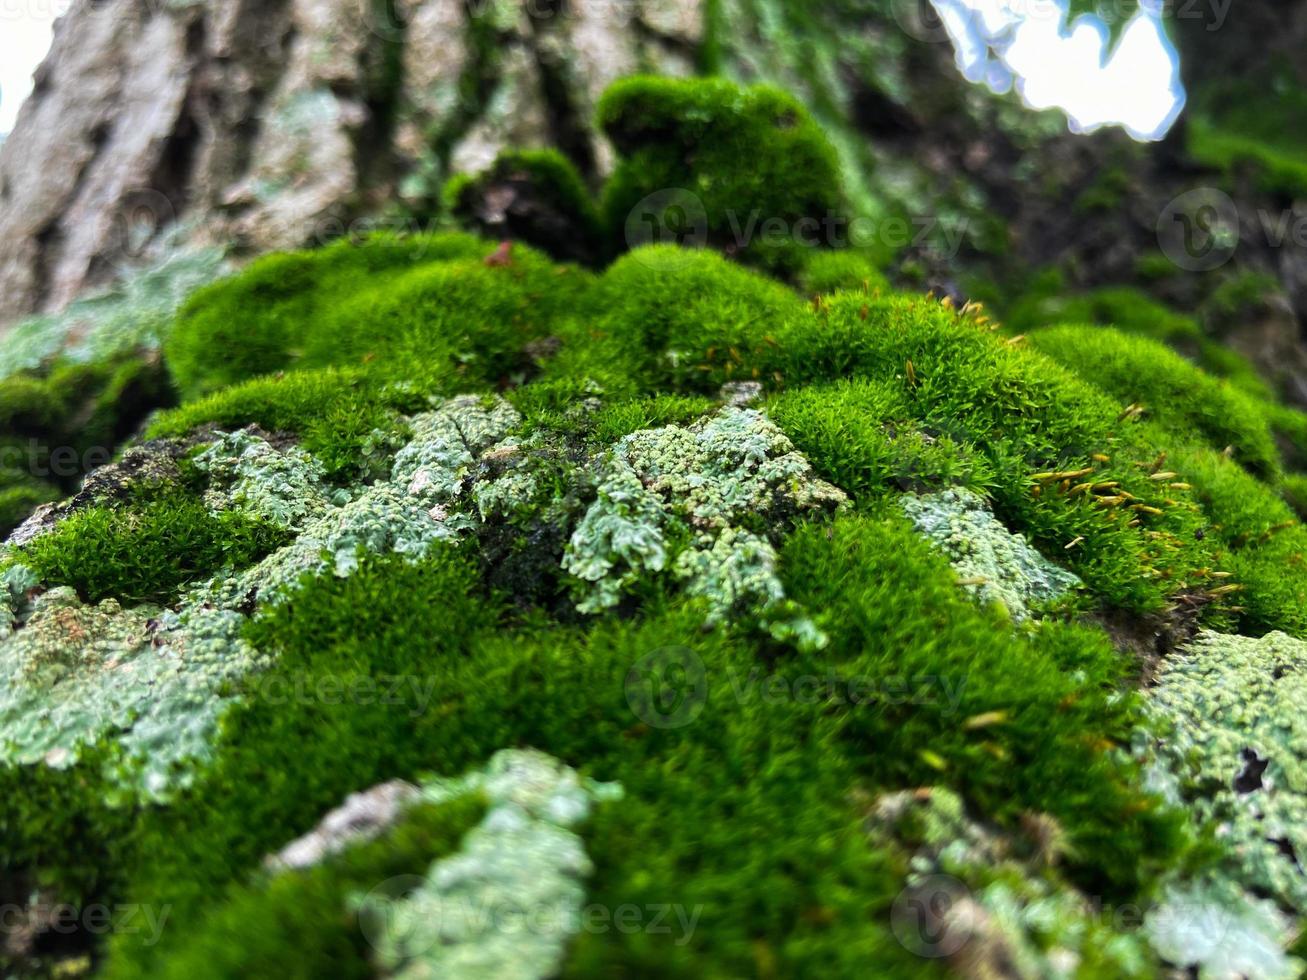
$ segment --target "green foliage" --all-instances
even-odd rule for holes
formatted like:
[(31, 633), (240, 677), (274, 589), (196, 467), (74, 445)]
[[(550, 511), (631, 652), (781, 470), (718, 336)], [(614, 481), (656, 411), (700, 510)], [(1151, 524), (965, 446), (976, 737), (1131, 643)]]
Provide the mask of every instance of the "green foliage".
[(1218, 450), (1230, 449), (1232, 456), (1252, 473), (1264, 479), (1274, 479), (1280, 471), (1280, 458), (1264, 412), (1250, 395), (1214, 379), (1159, 342), (1100, 327), (1060, 326), (1033, 332), (1029, 343), (1120, 400), (1122, 404), (1140, 404), (1147, 415), (1179, 439), (1201, 441)]
[(214, 574), (225, 568), (239, 569), (255, 562), (285, 542), (286, 531), (234, 511), (213, 515), (199, 502), (185, 493), (169, 492), (125, 508), (91, 507), (67, 517), (51, 532), (37, 538), (23, 550), (22, 559), (45, 583), (72, 586), (88, 603), (111, 597), (132, 602), (171, 600), (181, 586)]
[[(646, 219), (661, 229), (675, 229), (680, 218), (687, 222), (686, 233), (706, 233), (707, 243), (747, 262), (782, 272), (794, 271), (810, 244), (803, 243), (799, 222), (810, 223), (808, 234), (818, 236), (823, 222), (839, 213), (841, 176), (837, 154), (800, 102), (778, 89), (762, 86), (743, 88), (723, 80), (681, 80), (640, 76), (615, 83), (603, 95), (597, 111), (598, 125), (611, 140), (622, 158), (604, 190), (603, 212), (615, 241), (632, 244), (627, 233), (630, 219), (642, 230)], [(779, 232), (767, 234), (765, 222), (779, 222)], [(688, 196), (668, 195), (670, 189), (688, 192)]]

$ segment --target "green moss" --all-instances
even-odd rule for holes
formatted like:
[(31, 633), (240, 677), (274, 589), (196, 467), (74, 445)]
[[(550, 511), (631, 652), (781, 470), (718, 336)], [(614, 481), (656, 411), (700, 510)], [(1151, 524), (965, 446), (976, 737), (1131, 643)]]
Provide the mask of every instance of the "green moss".
[(502, 260), (467, 259), (427, 263), (340, 299), (331, 310), (322, 313), (299, 345), (299, 362), (308, 367), (360, 365), (374, 361), (384, 370), (402, 371), (404, 365), (420, 363), (469, 383), (495, 384), (520, 379), (534, 367), (528, 344), (552, 336), (561, 318), (574, 312), (590, 278), (572, 267), (555, 265), (534, 251), (517, 244)]
[[(559, 357), (546, 368), (546, 377), (591, 377), (610, 395), (629, 395), (666, 386), (714, 395), (725, 381), (756, 379), (761, 371), (751, 360), (753, 351), (774, 336), (788, 317), (801, 314), (804, 302), (779, 283), (740, 267), (709, 251), (689, 251), (665, 244), (639, 248), (610, 266), (587, 297), (582, 321), (568, 327)], [(725, 362), (721, 368), (707, 362), (711, 360)]]
[[(1055, 812), (1073, 844), (1072, 878), (1113, 894), (1129, 893), (1175, 856), (1171, 824), (1131, 784), (1130, 770), (1100, 740), (1127, 727), (1134, 708), (1113, 689), (1122, 665), (1105, 640), (1083, 629), (1044, 626), (1036, 639), (1013, 636), (954, 590), (943, 565), (901, 520), (850, 520), (800, 534), (782, 557), (786, 587), (822, 607), (833, 647), (819, 658), (797, 656), (767, 664), (728, 629), (703, 635), (698, 611), (667, 606), (632, 620), (604, 619), (585, 632), (537, 623), (512, 632), (496, 628), (495, 608), (475, 596), (475, 566), (445, 552), (419, 564), (367, 562), (349, 579), (319, 578), (254, 626), (255, 645), (280, 651), (274, 671), (224, 725), (226, 750), (212, 775), (172, 812), (156, 813), (137, 834), (146, 863), (127, 892), (174, 904), (173, 925), (160, 948), (145, 947), (139, 937), (115, 936), (109, 976), (133, 975), (158, 956), (181, 955), (221, 884), (312, 824), (349, 791), (424, 770), (455, 774), (480, 763), (504, 744), (535, 745), (625, 789), (625, 801), (599, 811), (583, 837), (594, 868), (588, 902), (612, 914), (620, 905), (673, 905), (697, 924), (682, 936), (612, 928), (579, 934), (563, 970), (569, 976), (609, 976), (618, 963), (629, 969), (691, 968), (735, 976), (756, 962), (759, 920), (768, 922), (766, 944), (782, 973), (853, 969), (847, 950), (886, 976), (920, 976), (920, 962), (893, 939), (887, 917), (904, 869), (868, 844), (862, 809), (847, 796), (851, 784), (904, 788), (941, 775), (925, 757), (945, 759), (947, 780), (1001, 822), (1015, 824), (1026, 808)], [(682, 650), (712, 666), (687, 725), (671, 729), (643, 722), (630, 703), (630, 674), (652, 650)], [(403, 688), (399, 702), (383, 704), (357, 698), (277, 697), (286, 682), (312, 693), (318, 680), (344, 686), (369, 675), (428, 678), (426, 689)], [(278, 774), (276, 793), (241, 776), (253, 765)], [(969, 718), (1005, 710), (1009, 720), (968, 727)], [(816, 699), (803, 694), (806, 676), (830, 685)], [(746, 882), (774, 884), (738, 901)], [(434, 607), (441, 608), (441, 631), (428, 630)]]
[(0, 382), (0, 426), (5, 432), (22, 433), (37, 433), (45, 431), (57, 424), (65, 413), (64, 394), (37, 377), (18, 375), (6, 378)]
[[(1288, 71), (1277, 77), (1218, 80), (1204, 87), (1201, 99), (1192, 107), (1187, 132), (1189, 153), (1196, 161), (1224, 172), (1230, 180), (1250, 175), (1260, 190), (1291, 195), (1300, 195), (1307, 186), (1307, 165), (1303, 164), (1304, 143), (1295, 122), (1307, 109), (1307, 100)], [(1274, 98), (1267, 98), (1267, 92), (1275, 92)]]
[(1307, 412), (1272, 402), (1265, 402), (1263, 406), (1263, 410), (1274, 433), (1287, 465), (1291, 469), (1301, 470), (1307, 466)]
[(0, 534), (7, 535), (39, 505), (76, 489), (91, 470), (110, 461), (117, 446), (137, 429), (150, 410), (171, 403), (172, 395), (156, 356), (128, 354), (89, 364), (61, 358), (38, 369), (12, 374), (0, 382)]
[[(342, 299), (363, 290), (376, 290), (387, 274), (397, 274), (421, 263), (485, 257), (494, 247), (468, 236), (448, 235), (400, 237), (380, 234), (360, 244), (344, 240), (321, 250), (269, 255), (256, 260), (238, 274), (195, 292), (180, 311), (163, 345), (169, 371), (187, 401), (227, 385), (290, 366), (321, 319), (333, 312)], [(214, 350), (223, 350), (227, 356), (214, 358)]]
[(1267, 300), (1280, 292), (1280, 281), (1273, 276), (1264, 273), (1242, 270), (1226, 276), (1210, 293), (1203, 302), (1201, 310), (1204, 319), (1218, 336), (1239, 323), (1242, 318), (1264, 307)]
[(60, 499), (63, 494), (59, 487), (30, 478), (24, 471), (0, 470), (0, 537), (6, 537), (40, 505)]
[(855, 251), (821, 251), (813, 250), (805, 259), (802, 270), (797, 277), (798, 288), (803, 294), (811, 296), (845, 290), (861, 289), (870, 294), (888, 291), (888, 283), (883, 273), (865, 256)]
[(110, 597), (126, 601), (167, 600), (182, 586), (227, 568), (242, 568), (272, 551), (285, 541), (285, 532), (268, 523), (232, 511), (215, 515), (188, 495), (169, 494), (124, 508), (92, 507), (67, 517), (50, 533), (38, 538), (23, 550), (22, 558), (44, 582), (73, 587), (86, 601), (95, 602)]
[(1034, 332), (1029, 343), (1076, 372), (1080, 377), (1110, 393), (1124, 405), (1137, 404), (1151, 418), (1181, 440), (1200, 440), (1219, 451), (1229, 449), (1235, 459), (1260, 478), (1275, 479), (1280, 469), (1280, 459), (1265, 414), (1258, 402), (1243, 392), (1215, 380), (1158, 342), (1099, 327), (1058, 326)]
[(316, 867), (277, 874), (259, 873), (222, 889), (211, 912), (191, 935), (152, 968), (152, 975), (160, 978), (231, 977), (258, 974), (307, 979), (325, 976), (365, 980), (375, 975), (371, 958), (374, 952), (350, 907), (350, 896), (396, 879), (412, 880), (432, 859), (454, 852), (462, 835), (479, 820), (486, 804), (473, 793), (456, 800), (416, 806), (382, 840), (360, 843)]
[[(598, 209), (575, 166), (557, 150), (502, 151), (488, 170), (474, 176), (462, 175), (451, 179), (444, 190), (445, 204), (455, 218), (484, 235), (525, 242), (562, 260), (598, 264), (610, 251)], [(485, 195), (490, 188), (496, 189), (496, 200), (488, 200)], [(512, 195), (507, 205), (499, 203), (508, 192)]]
[(1130, 334), (1137, 334), (1169, 345), (1209, 372), (1223, 378), (1253, 396), (1266, 398), (1271, 396), (1269, 387), (1246, 358), (1210, 339), (1194, 318), (1174, 311), (1139, 290), (1129, 287), (1105, 287), (1084, 293), (1068, 293), (1059, 273), (1051, 271), (1035, 279), (1033, 287), (1006, 311), (1005, 322), (1013, 332), (1028, 332), (1056, 324), (1094, 324), (1113, 327)]
[(993, 468), (970, 443), (938, 431), (924, 432), (915, 417), (907, 394), (896, 384), (863, 380), (846, 385), (803, 387), (784, 392), (771, 403), (770, 411), (786, 431), (817, 458), (826, 477), (856, 495), (873, 497), (896, 490), (938, 489), (955, 485), (983, 492), (996, 480)]
[(686, 425), (709, 412), (713, 404), (708, 399), (694, 396), (660, 395), (648, 398), (604, 404), (595, 415), (586, 433), (595, 444), (604, 445), (610, 444), (636, 431), (670, 425)]
[[(870, 302), (860, 294), (836, 294), (815, 315), (793, 323), (780, 336), (773, 354), (778, 376), (798, 384), (810, 378), (862, 375), (867, 379), (830, 387), (820, 398), (795, 395), (794, 412), (777, 405), (778, 420), (824, 476), (828, 465), (851, 466), (860, 480), (844, 486), (861, 498), (885, 492), (885, 477), (895, 478), (895, 450), (885, 450), (887, 430), (874, 424), (878, 417), (901, 424), (905, 413), (918, 431), (951, 440), (943, 460), (928, 466), (950, 465), (976, 484), (987, 483), (1000, 519), (1050, 554), (1062, 554), (1102, 602), (1159, 608), (1165, 595), (1184, 587), (1188, 572), (1211, 561), (1193, 537), (1202, 524), (1186, 507), (1168, 504), (1176, 491), (1161, 486), (1139, 467), (1157, 456), (1158, 435), (1121, 414), (1120, 404), (1019, 344), (1009, 343), (982, 324), (929, 300), (900, 297)], [(862, 472), (858, 445), (870, 445), (871, 466)], [(985, 459), (981, 467), (968, 463), (968, 446)], [(1130, 499), (1107, 491), (1119, 488), (1133, 495)], [(856, 434), (863, 443), (846, 442)]]
[(1296, 512), (1300, 519), (1307, 519), (1307, 474), (1292, 474), (1287, 476), (1282, 480), (1281, 487), (1283, 496)]
[(631, 228), (640, 242), (686, 223), (682, 231), (743, 260), (782, 272), (796, 269), (806, 249), (819, 246), (826, 220), (840, 213), (840, 164), (833, 148), (799, 102), (777, 89), (761, 86), (744, 88), (723, 80), (683, 80), (641, 77), (615, 83), (602, 96), (596, 118), (622, 158), (605, 188), (603, 211), (615, 241), (632, 245)]

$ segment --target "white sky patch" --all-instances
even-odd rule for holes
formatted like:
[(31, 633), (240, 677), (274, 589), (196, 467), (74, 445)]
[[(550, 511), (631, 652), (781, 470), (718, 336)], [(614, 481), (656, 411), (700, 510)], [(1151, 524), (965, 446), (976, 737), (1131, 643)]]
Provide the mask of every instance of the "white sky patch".
[(1119, 125), (1138, 140), (1162, 139), (1185, 105), (1185, 93), (1179, 76), (1179, 55), (1162, 26), (1160, 0), (1142, 0), (1139, 11), (1127, 22), (1115, 47), (1110, 44), (1108, 26), (1096, 15), (1083, 15), (1068, 26), (1066, 0), (932, 0), (956, 49), (958, 65), (966, 78), (1003, 93), (1015, 87), (1027, 104), (1036, 109), (1058, 108), (1066, 113), (1072, 131), (1088, 132), (1106, 125)]
[(20, 107), (32, 89), (32, 75), (50, 48), (54, 20), (71, 6), (72, 0), (0, 0), (0, 134), (8, 133), (12, 128)]

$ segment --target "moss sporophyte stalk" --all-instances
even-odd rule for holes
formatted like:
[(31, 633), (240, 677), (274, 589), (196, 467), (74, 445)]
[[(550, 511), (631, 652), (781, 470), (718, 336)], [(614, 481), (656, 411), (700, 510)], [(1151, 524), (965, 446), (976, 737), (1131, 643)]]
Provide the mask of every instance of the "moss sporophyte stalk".
[[(506, 243), (455, 231), (373, 237), (257, 258), (224, 279), (200, 267), (129, 345), (121, 306), (107, 303), (60, 360), (30, 326), (0, 399), (13, 430), (50, 448), (88, 418), (114, 458), (82, 480), (0, 472), (0, 518), (15, 529), (0, 553), (0, 901), (25, 917), (0, 962), (116, 977), (765, 975), (1097, 977), (1291, 977), (1300, 973), (1305, 766), (1301, 679), (1307, 655), (1307, 545), (1292, 438), (1302, 420), (1241, 364), (1196, 341), (1192, 320), (1109, 293), (1069, 299), (1037, 282), (1007, 327), (981, 309), (893, 288), (870, 252), (730, 243), (728, 216), (758, 209), (791, 219), (852, 207), (839, 183), (843, 159), (802, 106), (783, 92), (713, 81), (632, 80), (601, 99), (598, 120), (618, 156), (599, 195), (562, 157), (514, 153), (448, 189), (474, 227), (517, 230)], [(73, 955), (42, 945), (41, 907), (128, 902), (171, 909), (160, 936), (116, 931)], [(704, 203), (704, 247), (627, 246), (628, 209), (666, 185), (690, 188)], [(577, 254), (554, 255), (541, 231), (565, 220), (587, 230)], [(486, 202), (506, 186), (534, 206), (496, 224)]]

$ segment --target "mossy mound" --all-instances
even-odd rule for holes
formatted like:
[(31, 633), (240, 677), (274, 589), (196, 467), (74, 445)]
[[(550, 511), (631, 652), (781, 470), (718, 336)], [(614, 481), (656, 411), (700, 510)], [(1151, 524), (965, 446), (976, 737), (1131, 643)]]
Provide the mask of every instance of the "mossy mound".
[(111, 460), (117, 446), (136, 432), (150, 411), (176, 401), (159, 358), (130, 354), (82, 364), (61, 358), (42, 369), (21, 371), (0, 381), (0, 533), (7, 535), (39, 504), (55, 500), (76, 489), (86, 475)]
[[(916, 976), (940, 974), (1043, 976), (1293, 975), (1289, 950), (1307, 886), (1292, 833), (1278, 832), (1305, 804), (1294, 702), (1307, 631), (1307, 533), (1282, 495), (1295, 490), (1272, 435), (1272, 406), (1143, 339), (1069, 325), (1012, 338), (976, 308), (890, 290), (856, 260), (811, 264), (796, 288), (707, 250), (648, 245), (591, 274), (527, 248), (454, 234), (370, 240), (264, 259), (191, 297), (163, 349), (183, 404), (154, 418), (145, 441), (5, 546), (0, 561), (0, 893), (21, 926), (0, 955), (13, 971), (139, 976)], [(54, 930), (53, 908), (167, 911), (162, 927)], [(1229, 771), (1242, 738), (1262, 766), (1265, 820), (1250, 819)], [(632, 117), (680, 133), (688, 96)], [(1226, 917), (1232, 945), (1191, 942), (1213, 915)], [(1224, 710), (1242, 688), (1257, 695), (1258, 717)], [(1222, 702), (1187, 712), (1211, 673)]]
[(830, 219), (838, 218), (843, 204), (840, 194), (840, 166), (834, 149), (800, 103), (787, 93), (763, 85), (744, 89), (724, 81), (688, 81), (651, 77), (616, 82), (605, 94), (598, 107), (597, 122), (623, 158), (605, 188), (603, 208), (608, 225), (629, 246), (677, 231), (746, 260), (780, 272), (794, 269), (798, 257), (814, 245), (801, 239), (804, 234), (818, 242)]

